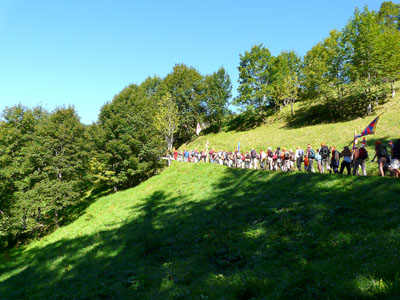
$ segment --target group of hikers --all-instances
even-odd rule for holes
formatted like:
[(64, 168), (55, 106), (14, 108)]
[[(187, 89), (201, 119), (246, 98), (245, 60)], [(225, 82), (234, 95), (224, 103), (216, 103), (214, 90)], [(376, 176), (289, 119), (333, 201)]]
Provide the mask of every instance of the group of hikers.
[[(238, 149), (234, 151), (216, 151), (213, 149), (208, 152), (203, 150), (197, 152), (197, 149), (190, 151), (186, 149), (183, 151), (173, 150), (173, 159), (177, 161), (192, 162), (208, 162), (237, 168), (256, 169), (275, 171), (279, 170), (283, 172), (296, 171), (301, 171), (304, 166), (304, 171), (311, 172), (317, 172), (314, 168), (314, 160), (320, 173), (331, 172), (343, 174), (345, 168), (348, 174), (367, 176), (366, 162), (369, 158), (368, 152), (364, 143), (359, 146), (356, 143), (352, 148), (345, 146), (342, 151), (337, 150), (334, 146), (329, 147), (323, 143), (315, 151), (309, 143), (304, 151), (299, 145), (295, 150), (277, 147), (274, 151), (270, 147), (265, 151), (261, 149), (258, 153), (254, 148), (250, 151), (241, 153)], [(381, 141), (375, 141), (375, 154), (371, 162), (377, 158), (378, 168), (380, 175), (385, 176), (388, 172), (392, 176), (398, 178), (400, 174), (400, 139), (395, 142), (389, 141), (386, 147)]]

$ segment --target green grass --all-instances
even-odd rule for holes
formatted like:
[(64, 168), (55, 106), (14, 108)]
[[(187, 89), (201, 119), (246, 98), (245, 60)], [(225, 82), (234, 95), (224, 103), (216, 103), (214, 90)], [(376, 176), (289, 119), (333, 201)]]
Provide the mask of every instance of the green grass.
[[(384, 143), (391, 139), (396, 139), (400, 138), (400, 97), (398, 92), (398, 96), (391, 98), (383, 105), (376, 107), (374, 113), (368, 116), (350, 121), (334, 123), (327, 123), (323, 124), (318, 122), (318, 114), (323, 108), (318, 105), (311, 106), (307, 103), (296, 103), (294, 107), (295, 109), (295, 117), (291, 119), (290, 112), (290, 107), (287, 107), (281, 112), (269, 117), (262, 126), (246, 130), (229, 130), (216, 134), (209, 134), (199, 137), (188, 144), (180, 146), (182, 150), (183, 148), (192, 149), (204, 149), (208, 140), (210, 147), (216, 150), (223, 150), (232, 151), (236, 149), (239, 141), (241, 151), (250, 151), (253, 146), (257, 151), (271, 147), (274, 149), (279, 146), (295, 150), (297, 146), (301, 146), (304, 150), (309, 142), (315, 149), (319, 148), (322, 142), (326, 143), (329, 146), (334, 146), (340, 151), (352, 141), (355, 129), (359, 135), (373, 119), (378, 115), (383, 113), (379, 120), (375, 135), (366, 136), (367, 144), (367, 148), (371, 160), (374, 155), (374, 144), (376, 140), (380, 140)], [(367, 166), (368, 174), (373, 175), (378, 175), (377, 163), (372, 163), (368, 161)], [(240, 120), (241, 124), (245, 120)]]
[(0, 254), (0, 299), (397, 299), (400, 295), (400, 204), (399, 200), (400, 186), (398, 180), (390, 178), (293, 173), (289, 174), (227, 168), (222, 166), (203, 164), (173, 163), (171, 167), (135, 188), (100, 198), (88, 207), (78, 220), (29, 245)]

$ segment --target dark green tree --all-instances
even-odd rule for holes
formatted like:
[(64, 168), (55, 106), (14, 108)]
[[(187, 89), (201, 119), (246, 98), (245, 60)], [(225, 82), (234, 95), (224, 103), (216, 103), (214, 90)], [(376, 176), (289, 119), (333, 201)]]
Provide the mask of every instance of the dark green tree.
[(91, 129), (95, 131), (92, 136), (97, 152), (96, 157), (97, 161), (103, 169), (103, 173), (108, 172), (108, 184), (112, 186), (115, 192), (120, 187), (124, 188), (133, 186), (146, 179), (155, 173), (160, 166), (160, 162), (159, 158), (162, 153), (162, 148), (163, 142), (153, 123), (153, 119), (155, 104), (151, 102), (151, 98), (147, 93), (149, 89), (136, 85), (130, 85), (120, 92), (111, 102), (104, 105), (101, 110), (97, 126)]
[(244, 55), (240, 54), (240, 64), (238, 68), (239, 72), (239, 79), (238, 96), (235, 98), (234, 103), (250, 110), (256, 110), (263, 118), (267, 105), (269, 101), (272, 88), (270, 84), (272, 83), (272, 69), (271, 71), (273, 60), (270, 51), (261, 44), (252, 47), (249, 53), (247, 50)]
[(206, 106), (207, 110), (207, 120), (210, 126), (214, 126), (218, 128), (218, 132), (222, 130), (222, 121), (224, 116), (228, 114), (229, 108), (228, 110), (229, 101), (232, 96), (232, 86), (229, 74), (226, 71), (222, 66), (218, 71), (212, 74), (205, 77), (205, 89), (204, 93)]
[(174, 67), (172, 72), (167, 75), (164, 81), (173, 100), (177, 105), (179, 113), (180, 125), (178, 129), (177, 136), (180, 142), (185, 142), (194, 136), (197, 122), (202, 122), (204, 119), (206, 108), (203, 95), (204, 86), (203, 77), (197, 70), (192, 67), (189, 67), (183, 64), (176, 64)]

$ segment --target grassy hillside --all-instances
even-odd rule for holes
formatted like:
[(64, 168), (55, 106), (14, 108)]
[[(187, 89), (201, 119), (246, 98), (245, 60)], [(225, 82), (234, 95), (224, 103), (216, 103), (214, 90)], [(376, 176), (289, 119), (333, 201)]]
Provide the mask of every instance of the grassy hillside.
[[(271, 147), (274, 149), (279, 146), (294, 150), (297, 146), (301, 146), (304, 150), (309, 142), (316, 150), (322, 142), (341, 150), (352, 141), (355, 129), (359, 135), (376, 116), (383, 113), (378, 123), (375, 135), (366, 136), (367, 143), (367, 147), (371, 160), (374, 155), (374, 144), (377, 139), (385, 142), (391, 139), (395, 139), (400, 138), (400, 96), (398, 92), (396, 98), (391, 98), (383, 105), (376, 107), (373, 114), (363, 118), (359, 118), (351, 121), (334, 123), (322, 123), (318, 116), (323, 107), (318, 105), (310, 106), (310, 103), (299, 103), (295, 104), (295, 114), (293, 118), (290, 115), (290, 107), (286, 107), (283, 111), (272, 116), (267, 119), (264, 125), (250, 129), (252, 125), (238, 127), (242, 130), (230, 130), (227, 126), (226, 131), (216, 134), (210, 134), (201, 136), (187, 145), (183, 145), (181, 149), (185, 148), (192, 149), (204, 149), (207, 141), (209, 141), (210, 149), (212, 146), (216, 150), (223, 150), (234, 151), (239, 141), (241, 146), (241, 151), (250, 151), (253, 146), (257, 151)], [(378, 174), (376, 163), (368, 163), (367, 168), (370, 174)], [(246, 120), (240, 120), (239, 125), (243, 125)]]
[(400, 292), (400, 222), (399, 181), (389, 178), (340, 176), (298, 173), (287, 174), (229, 168), (207, 164), (174, 163), (171, 167), (135, 188), (101, 198), (91, 205), (79, 219), (29, 246), (0, 254), (0, 299), (398, 299)]

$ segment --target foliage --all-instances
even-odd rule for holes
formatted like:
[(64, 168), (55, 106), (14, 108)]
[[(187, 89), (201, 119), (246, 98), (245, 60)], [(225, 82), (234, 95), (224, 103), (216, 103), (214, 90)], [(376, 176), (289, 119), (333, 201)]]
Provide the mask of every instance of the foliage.
[(135, 85), (130, 85), (114, 97), (113, 101), (104, 105), (101, 110), (98, 123), (94, 128), (95, 132), (92, 137), (96, 154), (96, 158), (100, 165), (101, 169), (100, 173), (107, 174), (107, 182), (115, 191), (121, 187), (126, 188), (135, 185), (153, 175), (161, 165), (159, 159), (162, 149), (162, 140), (158, 134), (153, 122), (154, 118), (155, 106), (145, 92), (147, 91), (143, 87)]
[(207, 116), (206, 120), (209, 122), (210, 126), (215, 126), (218, 128), (218, 132), (222, 130), (222, 121), (224, 117), (228, 114), (229, 108), (228, 110), (229, 101), (232, 95), (231, 91), (232, 87), (231, 81), (229, 76), (225, 69), (222, 67), (211, 75), (205, 77), (205, 90), (204, 94), (207, 111)]
[(165, 137), (166, 142), (168, 151), (172, 151), (174, 142), (174, 135), (177, 131), (179, 126), (179, 113), (178, 108), (175, 101), (173, 100), (171, 95), (168, 93), (165, 95), (160, 97), (159, 101), (157, 103), (156, 110), (154, 114), (154, 125), (156, 129), (161, 135)]
[(273, 69), (273, 79), (272, 84), (273, 88), (272, 97), (275, 102), (275, 106), (281, 108), (282, 104), (284, 107), (290, 103), (292, 106), (298, 97), (299, 84), (299, 77), (301, 73), (301, 58), (296, 55), (293, 51), (287, 52), (284, 51), (276, 57), (274, 58)]
[(268, 105), (270, 105), (269, 100), (271, 89), (270, 84), (272, 81), (272, 57), (270, 51), (261, 44), (257, 44), (251, 48), (250, 52), (245, 51), (244, 55), (240, 54), (240, 64), (238, 68), (239, 72), (239, 80), (238, 95), (234, 101), (235, 104), (239, 105), (251, 110), (254, 109), (259, 112), (262, 118)]
[(31, 110), (18, 106), (4, 110), (0, 136), (1, 140), (1, 160), (2, 178), (7, 185), (2, 187), (2, 225), (0, 229), (3, 245), (25, 236), (30, 236), (43, 233), (53, 226), (58, 227), (60, 214), (69, 206), (77, 204), (80, 200), (87, 181), (88, 155), (86, 143), (85, 127), (81, 123), (73, 108), (58, 108), (50, 114), (39, 107)]
[(194, 136), (197, 123), (203, 120), (206, 110), (204, 100), (202, 96), (204, 85), (202, 75), (197, 70), (192, 67), (189, 67), (183, 64), (176, 64), (174, 67), (172, 72), (165, 77), (164, 81), (172, 98), (176, 103), (179, 113), (180, 125), (177, 136), (180, 141), (185, 141), (190, 140), (190, 138)]

